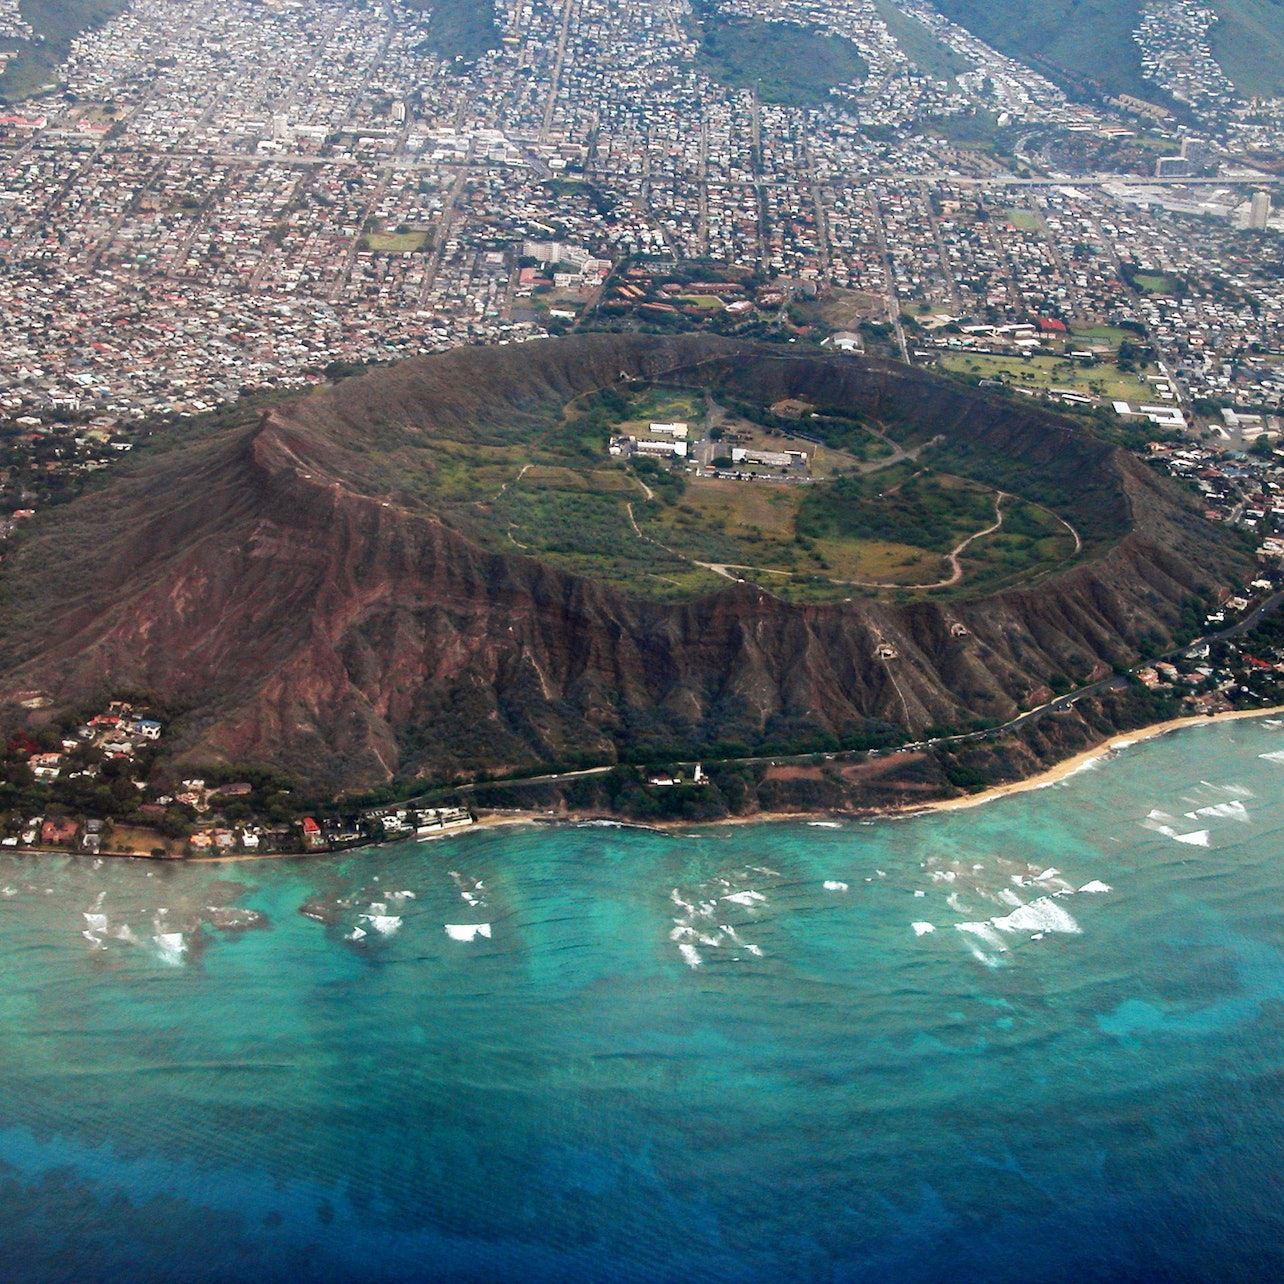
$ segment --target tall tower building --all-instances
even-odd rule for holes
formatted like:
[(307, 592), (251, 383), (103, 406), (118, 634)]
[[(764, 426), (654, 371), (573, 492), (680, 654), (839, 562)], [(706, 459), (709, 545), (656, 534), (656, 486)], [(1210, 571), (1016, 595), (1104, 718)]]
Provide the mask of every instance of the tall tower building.
[(1251, 198), (1248, 227), (1252, 230), (1262, 230), (1266, 228), (1271, 211), (1271, 197), (1267, 192), (1258, 190)]

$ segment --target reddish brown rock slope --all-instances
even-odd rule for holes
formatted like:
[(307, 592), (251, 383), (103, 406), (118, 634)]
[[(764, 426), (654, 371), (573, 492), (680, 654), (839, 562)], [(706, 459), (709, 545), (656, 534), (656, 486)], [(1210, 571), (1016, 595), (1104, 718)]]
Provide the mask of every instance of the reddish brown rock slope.
[[(332, 789), (361, 789), (400, 774), (493, 770), (628, 753), (811, 742), (889, 723), (917, 732), (932, 725), (1007, 716), (1060, 673), (1079, 677), (1133, 660), (1145, 639), (1169, 636), (1185, 599), (1241, 568), (1227, 538), (1201, 521), (1181, 494), (1128, 456), (1093, 442), (1098, 501), (1129, 515), (1132, 529), (1105, 551), (1038, 587), (977, 601), (789, 605), (745, 584), (681, 605), (638, 602), (523, 557), (488, 553), (390, 491), (381, 463), (351, 448), (372, 416), (430, 431), (448, 421), (453, 430), (612, 381), (622, 370), (648, 374), (698, 362), (747, 374), (759, 388), (805, 390), (805, 372), (767, 354), (701, 338), (676, 342), (600, 335), (586, 340), (428, 357), (321, 393), (247, 431), (161, 455), (56, 515), (7, 569), (5, 690), (43, 688), (61, 703), (103, 688), (143, 688), (185, 708), (175, 743), (189, 760), (268, 760)], [(848, 362), (847, 370), (818, 362), (811, 378), (859, 379), (937, 407), (932, 429), (1006, 434), (1013, 450), (1048, 453), (1061, 422), (911, 372)]]

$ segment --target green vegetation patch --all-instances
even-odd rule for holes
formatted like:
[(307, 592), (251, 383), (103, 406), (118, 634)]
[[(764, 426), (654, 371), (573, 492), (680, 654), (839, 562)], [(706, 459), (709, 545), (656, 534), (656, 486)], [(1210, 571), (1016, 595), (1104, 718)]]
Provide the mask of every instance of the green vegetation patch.
[(1179, 278), (1170, 273), (1154, 272), (1135, 272), (1130, 275), (1130, 283), (1141, 292), (1173, 296), (1179, 293), (1181, 284)]
[(917, 66), (924, 75), (938, 79), (949, 79), (973, 69), (973, 64), (938, 39), (927, 26), (889, 0), (874, 0), (875, 7), (899, 47)]
[(975, 380), (994, 380), (1014, 388), (1024, 388), (1043, 394), (1060, 389), (1106, 401), (1148, 401), (1155, 397), (1154, 388), (1140, 375), (1120, 371), (1116, 365), (1091, 365), (1054, 356), (1012, 357), (979, 353), (959, 352), (943, 356), (939, 362), (941, 368), (951, 373)]
[(997, 116), (987, 111), (980, 110), (965, 114), (946, 116), (933, 119), (924, 127), (924, 132), (944, 140), (962, 150), (984, 151), (992, 148), (999, 129)]
[(1037, 232), (1039, 225), (1037, 217), (1032, 211), (1023, 209), (1010, 209), (1005, 212), (1005, 216), (1010, 225), (1019, 231)]
[(1221, 20), (1213, 25), (1210, 35), (1213, 55), (1227, 76), (1241, 93), (1251, 96), (1276, 96), (1284, 94), (1284, 0), (1214, 0), (1213, 7)]
[(995, 520), (994, 493), (979, 485), (916, 470), (914, 465), (902, 465), (867, 477), (842, 477), (823, 490), (810, 490), (800, 509), (797, 526), (808, 537), (887, 541), (943, 553)]
[(1140, 23), (1142, 0), (937, 0), (936, 8), (998, 50), (1027, 63), (1077, 90), (1113, 94), (1126, 93), (1163, 105), (1166, 101), (1162, 92), (1142, 75), (1141, 52), (1132, 35)]
[[(885, 421), (822, 390), (772, 385), (767, 405), (745, 398), (739, 371), (728, 382), (623, 383), (584, 393), (561, 405), (536, 398), (499, 421), (418, 426), (375, 415), (351, 444), (378, 489), (433, 512), (478, 545), (499, 553), (519, 553), (647, 600), (688, 600), (739, 579), (757, 583), (780, 597), (802, 601), (834, 601), (860, 593), (972, 592), (1050, 572), (1074, 554), (1074, 536), (1055, 514), (1040, 507), (1051, 493), (1037, 474), (1005, 476), (1003, 502), (990, 475), (1003, 461), (971, 457), (964, 468), (942, 467), (936, 432), (949, 426), (929, 406), (907, 405), (907, 422)], [(805, 470), (736, 465), (760, 476), (737, 479), (697, 475), (698, 459), (729, 454), (738, 443), (750, 449), (802, 449), (809, 458)], [(614, 437), (649, 437), (654, 421), (686, 422), (690, 457), (658, 458), (609, 452)], [(986, 534), (1002, 510), (1001, 528)]]
[(1074, 342), (1090, 345), (1104, 345), (1116, 350), (1124, 341), (1136, 342), (1138, 338), (1138, 331), (1117, 326), (1103, 325), (1074, 325), (1071, 336)]
[(374, 233), (366, 234), (362, 239), (362, 247), (374, 252), (398, 254), (418, 252), (423, 249), (428, 241), (429, 233), (425, 231), (412, 231), (408, 232)]
[(700, 21), (700, 58), (707, 72), (722, 83), (739, 88), (756, 87), (761, 101), (794, 106), (818, 105), (827, 101), (832, 86), (862, 83), (869, 71), (853, 42), (793, 24), (725, 16), (708, 3), (696, 11)]
[(20, 13), (41, 41), (22, 45), (18, 54), (6, 67), (0, 79), (0, 97), (10, 101), (19, 100), (55, 80), (57, 68), (66, 56), (75, 37), (85, 30), (99, 27), (128, 7), (128, 0), (20, 0)]
[(473, 0), (407, 0), (410, 8), (430, 10), (430, 18), (426, 36), (420, 47), (422, 51), (471, 64), (489, 51), (500, 48), (501, 34), (495, 22), (493, 6), (487, 3), (480, 4)]

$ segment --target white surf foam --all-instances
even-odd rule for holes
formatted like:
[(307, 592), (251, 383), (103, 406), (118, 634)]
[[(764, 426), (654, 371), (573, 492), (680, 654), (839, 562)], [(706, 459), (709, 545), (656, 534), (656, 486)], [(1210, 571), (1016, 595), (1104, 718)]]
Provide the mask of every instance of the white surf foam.
[(157, 947), (158, 958), (163, 962), (173, 966), (180, 965), (187, 947), (182, 933), (159, 933), (152, 938)]
[(983, 949), (979, 941), (969, 934), (965, 934), (964, 938), (968, 948), (974, 958), (988, 968), (996, 969), (1004, 965), (1000, 952), (992, 954)]
[(957, 930), (985, 942), (993, 950), (999, 953), (1007, 952), (1008, 947), (988, 920), (981, 922), (964, 922), (956, 925)]
[(1216, 793), (1233, 798), (1250, 799), (1256, 796), (1252, 790), (1245, 786), (1237, 784), (1219, 785), (1206, 781), (1201, 781), (1202, 785)]
[(1081, 930), (1076, 920), (1050, 897), (1040, 897), (1028, 904), (1014, 910), (1008, 915), (990, 920), (996, 929), (1006, 932), (1059, 932), (1069, 934), (1079, 934)]
[(916, 889), (913, 894), (917, 898), (921, 898), (926, 896), (926, 892), (920, 889)]
[(1093, 880), (1079, 887), (1078, 892), (1092, 894), (1108, 893), (1113, 890), (1110, 886), (1099, 880)]
[(678, 948), (682, 957), (689, 967), (694, 968), (700, 967), (702, 963), (702, 959), (695, 947), (689, 944), (681, 944)]
[(1284, 749), (1278, 751), (1274, 751), (1262, 753), (1258, 755), (1259, 759), (1274, 762), (1279, 762), (1284, 763)]
[(347, 935), (345, 939), (355, 942), (364, 939), (367, 935), (366, 931), (358, 926), (353, 928), (353, 930)]
[(1036, 790), (1052, 787), (1057, 787), (1080, 774), (1096, 770), (1099, 764), (1104, 760), (1110, 757), (1113, 750), (1087, 759), (1082, 763), (1051, 780), (1045, 781), (1035, 785)]
[[(83, 916), (86, 921), (86, 929), (80, 934), (96, 949), (106, 949), (107, 945), (104, 938), (108, 928), (108, 918), (105, 914), (93, 912), (83, 912)], [(102, 893), (96, 903), (101, 905)]]
[(917, 921), (911, 924), (916, 936), (922, 936), (936, 931), (934, 925), (928, 922)]
[(751, 890), (724, 895), (723, 900), (748, 907), (760, 902), (766, 902), (766, 897), (762, 894)]
[(373, 929), (381, 935), (388, 936), (395, 934), (402, 924), (402, 920), (400, 916), (381, 914), (369, 914), (360, 916), (368, 921)]
[(829, 821), (814, 821), (806, 823), (811, 827), (816, 827), (830, 829), (838, 829), (843, 828), (839, 822)]
[(490, 938), (492, 934), (490, 923), (465, 925), (453, 924), (445, 924), (445, 931), (452, 940), (464, 942), (471, 942), (479, 937)]
[(826, 880), (823, 884), (824, 890), (834, 892), (844, 892), (849, 890), (849, 885), (845, 882), (834, 880)]
[(1207, 847), (1209, 843), (1209, 830), (1192, 831), (1184, 834), (1178, 833), (1175, 827), (1175, 817), (1159, 810), (1152, 810), (1141, 823), (1143, 827), (1184, 844)]
[(1192, 812), (1185, 814), (1191, 819), (1202, 817), (1227, 818), (1247, 824), (1252, 823), (1247, 809), (1242, 801), (1236, 800), (1211, 805), (1199, 808)]

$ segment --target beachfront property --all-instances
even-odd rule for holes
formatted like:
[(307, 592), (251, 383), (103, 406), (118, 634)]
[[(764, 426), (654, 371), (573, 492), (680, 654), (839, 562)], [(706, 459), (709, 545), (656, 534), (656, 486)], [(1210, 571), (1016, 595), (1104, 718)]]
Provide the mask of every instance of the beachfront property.
[(389, 840), (428, 836), (469, 826), (475, 821), (468, 809), (455, 807), (437, 808), (411, 808), (401, 807), (367, 813), (367, 821), (379, 836)]

